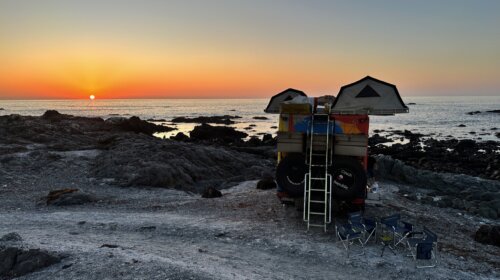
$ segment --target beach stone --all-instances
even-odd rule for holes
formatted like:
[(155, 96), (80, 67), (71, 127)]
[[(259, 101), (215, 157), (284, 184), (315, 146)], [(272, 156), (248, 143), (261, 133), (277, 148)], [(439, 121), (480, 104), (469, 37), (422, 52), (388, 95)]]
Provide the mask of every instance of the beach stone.
[(16, 232), (12, 232), (4, 235), (0, 238), (0, 242), (17, 242), (22, 241), (22, 237), (17, 233)]
[(218, 190), (213, 187), (209, 187), (203, 192), (202, 197), (205, 198), (215, 198), (222, 197), (222, 193)]
[(36, 249), (25, 250), (13, 247), (9, 247), (0, 249), (0, 276), (7, 277), (17, 277), (22, 276), (40, 269), (54, 264), (60, 262), (61, 258), (56, 255)]
[(481, 243), (486, 244), (494, 245), (500, 247), (500, 225), (481, 225), (479, 229), (476, 232), (474, 236), (474, 240)]
[(253, 119), (258, 120), (268, 120), (269, 118), (262, 116), (256, 116), (254, 117), (253, 118)]

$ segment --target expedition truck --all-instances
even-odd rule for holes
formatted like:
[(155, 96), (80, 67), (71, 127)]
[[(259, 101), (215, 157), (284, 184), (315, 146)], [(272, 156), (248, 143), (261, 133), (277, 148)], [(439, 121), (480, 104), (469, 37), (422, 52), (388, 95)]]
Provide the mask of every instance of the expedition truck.
[(278, 196), (283, 203), (293, 203), (303, 210), (303, 217), (308, 229), (313, 226), (322, 227), (326, 229), (332, 218), (332, 211), (342, 205), (352, 209), (363, 210), (367, 192), (367, 182), (369, 115), (393, 115), (399, 113), (408, 113), (408, 108), (402, 100), (396, 86), (368, 76), (359, 81), (343, 86), (336, 97), (326, 96), (315, 98), (308, 98), (304, 92), (293, 89), (287, 89), (271, 98), (265, 112), (279, 114), (279, 121), (277, 139), (278, 164), (276, 170), (276, 180), (278, 187)]

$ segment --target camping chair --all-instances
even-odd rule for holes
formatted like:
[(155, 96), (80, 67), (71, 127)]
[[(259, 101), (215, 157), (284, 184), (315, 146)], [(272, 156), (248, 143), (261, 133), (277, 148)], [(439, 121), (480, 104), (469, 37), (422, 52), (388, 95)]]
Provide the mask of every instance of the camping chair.
[(363, 234), (362, 239), (363, 247), (369, 241), (371, 237), (375, 234), (377, 226), (375, 220), (363, 217), (361, 212), (352, 212), (354, 213), (349, 213), (348, 218), (348, 223), (355, 229), (362, 231)]
[(413, 230), (413, 226), (411, 223), (400, 221), (400, 214), (393, 214), (395, 215), (388, 216), (380, 219), (380, 223), (385, 226), (385, 228), (391, 232), (393, 236), (393, 243), (394, 247), (395, 247), (407, 239), (407, 237), (411, 234)]
[[(437, 235), (426, 227), (424, 227), (423, 232), (423, 237), (419, 238), (415, 237), (410, 238), (407, 240), (407, 244), (412, 256), (416, 262), (416, 268), (431, 268), (437, 266)], [(430, 262), (430, 265), (426, 265), (418, 266), (418, 260), (426, 260)]]
[(347, 253), (347, 258), (349, 258), (349, 256), (350, 246), (356, 242), (356, 241), (360, 243), (361, 246), (363, 251), (360, 255), (364, 254), (364, 245), (362, 240), (363, 234), (364, 233), (360, 230), (352, 227), (352, 225), (348, 223), (344, 224), (336, 224), (335, 229), (337, 237), (341, 242), (345, 249)]

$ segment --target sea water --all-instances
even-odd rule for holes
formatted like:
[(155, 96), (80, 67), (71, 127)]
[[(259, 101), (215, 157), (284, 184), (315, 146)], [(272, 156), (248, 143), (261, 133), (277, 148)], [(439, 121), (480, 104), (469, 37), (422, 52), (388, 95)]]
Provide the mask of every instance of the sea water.
[[(168, 137), (179, 132), (187, 133), (193, 129), (196, 124), (170, 123), (171, 118), (183, 116), (187, 117), (225, 115), (233, 115), (240, 116), (232, 126), (251, 135), (259, 135), (265, 133), (275, 133), (278, 115), (263, 113), (269, 99), (115, 99), (101, 100), (97, 99), (92, 101), (88, 100), (0, 100), (0, 115), (14, 114), (40, 116), (47, 110), (52, 109), (64, 114), (99, 117), (106, 118), (118, 116), (126, 117), (137, 116), (143, 119), (166, 120), (154, 122), (175, 127), (178, 129), (168, 133), (157, 134), (160, 137)], [(392, 116), (370, 116), (370, 130), (372, 134), (374, 130), (408, 130), (415, 133), (431, 134), (433, 138), (444, 139), (449, 136), (460, 139), (493, 140), (500, 140), (495, 135), (500, 129), (500, 113), (489, 113), (485, 111), (500, 110), (500, 96), (438, 96), (436, 97), (402, 97), (406, 103), (416, 103), (408, 106), (411, 113)], [(478, 110), (482, 113), (471, 115), (466, 113)], [(267, 120), (258, 120), (253, 117), (267, 117)], [(250, 124), (256, 125), (249, 129)]]

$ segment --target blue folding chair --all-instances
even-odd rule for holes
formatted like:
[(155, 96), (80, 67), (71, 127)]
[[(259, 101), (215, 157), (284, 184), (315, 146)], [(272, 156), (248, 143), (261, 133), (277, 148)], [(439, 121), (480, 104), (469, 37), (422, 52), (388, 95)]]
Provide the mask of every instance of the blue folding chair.
[(338, 238), (341, 242), (345, 249), (347, 253), (347, 258), (349, 258), (349, 256), (350, 246), (356, 242), (356, 241), (360, 243), (361, 246), (363, 251), (361, 254), (364, 254), (364, 245), (362, 240), (363, 236), (363, 232), (356, 228), (354, 228), (351, 224), (348, 223), (344, 224), (336, 224), (335, 228), (336, 234)]
[(388, 216), (380, 219), (380, 223), (388, 230), (392, 233), (393, 237), (393, 243), (394, 247), (400, 244), (407, 239), (407, 238), (413, 231), (413, 224), (400, 220), (402, 215), (398, 214), (393, 214), (395, 215)]
[(375, 220), (373, 219), (365, 218), (363, 217), (361, 212), (353, 212), (348, 215), (348, 222), (352, 227), (361, 231), (362, 231), (363, 235), (362, 239), (363, 247), (369, 241), (372, 236), (374, 236), (377, 228), (377, 224)]
[[(408, 238), (407, 242), (408, 248), (410, 252), (416, 263), (416, 268), (431, 268), (437, 266), (437, 254), (438, 248), (437, 242), (438, 238), (437, 235), (426, 227), (424, 227), (422, 233), (423, 237), (416, 237)], [(430, 265), (418, 265), (419, 260), (427, 261), (431, 263)]]

